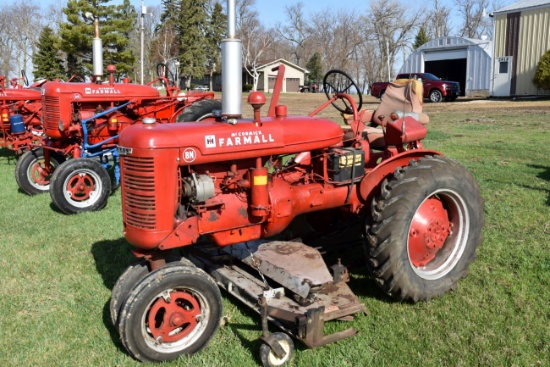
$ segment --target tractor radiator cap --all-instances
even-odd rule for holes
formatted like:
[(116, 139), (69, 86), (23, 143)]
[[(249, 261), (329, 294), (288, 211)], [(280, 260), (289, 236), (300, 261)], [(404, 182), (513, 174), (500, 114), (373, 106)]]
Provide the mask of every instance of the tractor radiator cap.
[(144, 118), (142, 119), (142, 123), (147, 125), (151, 125), (156, 123), (156, 119), (154, 118), (148, 117), (150, 118)]

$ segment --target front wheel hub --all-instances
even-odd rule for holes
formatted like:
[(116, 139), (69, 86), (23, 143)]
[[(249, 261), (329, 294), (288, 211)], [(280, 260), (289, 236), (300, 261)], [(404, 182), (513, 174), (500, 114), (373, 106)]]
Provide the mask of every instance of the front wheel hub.
[(443, 246), (452, 229), (452, 225), (449, 220), (447, 211), (443, 206), (442, 202), (435, 198), (430, 198), (424, 201), (416, 212), (411, 223), (409, 234), (409, 255), (411, 263), (416, 267), (423, 267), (435, 258), (437, 253)]
[(201, 312), (200, 305), (193, 295), (186, 292), (179, 291), (175, 291), (170, 294), (170, 298), (167, 300), (161, 297), (154, 302), (149, 311), (148, 318), (148, 327), (154, 339), (158, 340), (159, 336), (163, 342), (175, 342), (185, 337), (191, 333), (198, 324), (197, 317)]

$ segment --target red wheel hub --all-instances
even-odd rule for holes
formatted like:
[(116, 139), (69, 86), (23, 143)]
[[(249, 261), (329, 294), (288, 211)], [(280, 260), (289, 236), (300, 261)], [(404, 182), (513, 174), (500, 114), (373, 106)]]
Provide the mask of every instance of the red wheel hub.
[(159, 338), (163, 342), (175, 342), (189, 335), (199, 322), (198, 317), (201, 313), (200, 306), (196, 299), (191, 294), (181, 291), (173, 291), (168, 298), (160, 297), (154, 302), (149, 311), (147, 322), (151, 333), (155, 340)]
[(449, 220), (447, 211), (440, 200), (432, 197), (425, 201), (418, 209), (413, 218), (410, 228), (408, 246), (409, 257), (412, 264), (416, 267), (423, 267), (435, 258), (438, 251), (443, 247), (445, 242), (451, 231), (452, 225)]
[(54, 168), (50, 166), (50, 169), (47, 169), (44, 164), (39, 163), (37, 162), (32, 166), (31, 171), (32, 180), (38, 184), (43, 185), (49, 184), (49, 180), (50, 174), (53, 170), (51, 169)]
[(90, 198), (90, 194), (95, 190), (95, 186), (94, 181), (89, 175), (85, 174), (77, 174), (70, 178), (67, 184), (66, 190), (71, 193), (71, 198), (74, 200), (82, 201), (86, 200)]

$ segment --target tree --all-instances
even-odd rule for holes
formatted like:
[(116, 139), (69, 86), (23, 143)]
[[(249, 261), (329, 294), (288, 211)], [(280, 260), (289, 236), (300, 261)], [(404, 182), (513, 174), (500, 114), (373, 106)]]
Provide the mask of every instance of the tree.
[(487, 10), (489, 6), (489, 0), (454, 0), (455, 4), (458, 12), (459, 12), (462, 23), (459, 27), (461, 37), (474, 38), (481, 38), (482, 35), (492, 34), (491, 26), (491, 22), (486, 18)]
[(415, 42), (413, 46), (413, 49), (416, 50), (416, 49), (424, 44), (429, 41), (429, 38), (426, 33), (424, 27), (421, 26), (415, 38)]
[(314, 29), (309, 25), (309, 21), (305, 17), (303, 9), (304, 7), (303, 3), (300, 1), (293, 5), (285, 7), (285, 13), (287, 20), (287, 24), (283, 25), (278, 25), (276, 28), (278, 32), (281, 36), (292, 44), (293, 48), (293, 60), (297, 65), (301, 65), (310, 53), (308, 51), (310, 48), (311, 44), (310, 40), (314, 33)]
[(183, 31), (179, 34), (180, 40), (179, 61), (181, 65), (182, 74), (186, 76), (186, 86), (190, 87), (191, 77), (202, 78), (206, 74), (207, 46), (205, 31), (206, 25), (206, 0), (181, 0), (182, 11), (180, 15), (180, 20)]
[(307, 61), (306, 67), (310, 72), (308, 76), (309, 81), (317, 84), (321, 84), (320, 83), (323, 77), (323, 73), (322, 58), (319, 52), (315, 52), (308, 62)]
[(223, 7), (217, 0), (213, 4), (209, 4), (208, 19), (206, 33), (206, 40), (208, 43), (207, 66), (210, 77), (210, 90), (213, 90), (213, 76), (214, 72), (219, 71), (221, 67), (221, 43), (225, 35), (225, 26), (227, 21), (227, 17), (223, 12)]
[(63, 79), (66, 74), (63, 64), (63, 60), (60, 56), (59, 52), (54, 43), (56, 39), (52, 29), (48, 26), (43, 28), (38, 41), (37, 51), (33, 56), (34, 74), (33, 72), (35, 78), (43, 78), (48, 80)]
[(94, 27), (91, 21), (84, 16), (87, 12), (99, 17), (100, 38), (102, 39), (104, 48), (103, 52), (104, 68), (106, 63), (113, 62), (120, 73), (125, 74), (131, 69), (134, 59), (133, 53), (128, 52), (128, 40), (131, 35), (134, 23), (137, 19), (137, 15), (130, 5), (129, 0), (125, 0), (122, 5), (106, 5), (110, 0), (69, 0), (63, 11), (68, 19), (65, 23), (60, 24), (59, 36), (61, 40), (60, 47), (67, 55), (69, 67), (73, 69), (80, 75), (91, 75), (93, 70), (92, 49), (92, 39), (95, 35)]
[(431, 12), (427, 16), (424, 22), (423, 26), (429, 39), (449, 36), (451, 33), (451, 23), (450, 19), (451, 13), (451, 8), (441, 5), (439, 0), (432, 0), (433, 2), (431, 8)]
[(260, 73), (259, 75), (258, 69), (262, 55), (269, 49), (274, 40), (273, 35), (275, 31), (264, 28), (259, 21), (258, 14), (253, 8), (256, 0), (241, 0), (237, 2), (236, 10), (237, 16), (237, 33), (242, 42), (243, 60), (243, 66), (247, 72), (253, 79), (253, 90), (256, 91)]
[(550, 90), (550, 50), (548, 50), (541, 58), (538, 64), (532, 82), (539, 88), (545, 90)]
[(421, 11), (412, 11), (408, 9), (395, 0), (388, 1), (382, 0), (378, 0), (371, 4), (371, 8), (368, 20), (375, 24), (374, 33), (382, 58), (386, 64), (386, 75), (379, 75), (380, 80), (390, 78), (393, 71), (393, 65), (399, 52), (410, 47), (412, 36), (412, 32), (418, 25), (421, 15)]

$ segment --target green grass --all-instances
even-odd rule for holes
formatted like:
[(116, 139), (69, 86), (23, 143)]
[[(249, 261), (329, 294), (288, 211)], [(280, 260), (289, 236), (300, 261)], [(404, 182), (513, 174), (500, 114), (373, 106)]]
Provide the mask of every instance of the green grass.
[[(352, 326), (360, 331), (359, 336), (312, 350), (297, 344), (297, 353), (292, 365), (303, 366), (550, 366), (550, 133), (548, 126), (550, 112), (526, 109), (475, 111), (464, 113), (431, 112), (430, 131), (424, 147), (438, 150), (462, 163), (471, 170), (480, 184), (485, 202), (486, 223), (483, 242), (468, 277), (461, 281), (457, 290), (437, 299), (412, 305), (393, 301), (381, 293), (361, 269), (353, 270), (351, 286), (366, 306), (368, 314), (360, 316), (352, 323), (336, 322), (327, 324), (327, 331), (337, 331)], [(49, 194), (31, 197), (19, 192), (14, 177), (15, 161), (8, 150), (0, 149), (0, 279), (0, 366), (141, 366), (125, 352), (110, 321), (108, 303), (113, 284), (133, 258), (123, 236), (119, 192), (113, 194), (105, 210), (76, 216), (64, 216), (51, 205)], [(220, 329), (209, 346), (199, 354), (179, 359), (168, 366), (253, 366), (259, 363), (259, 317), (224, 294), (224, 313), (230, 323)]]

